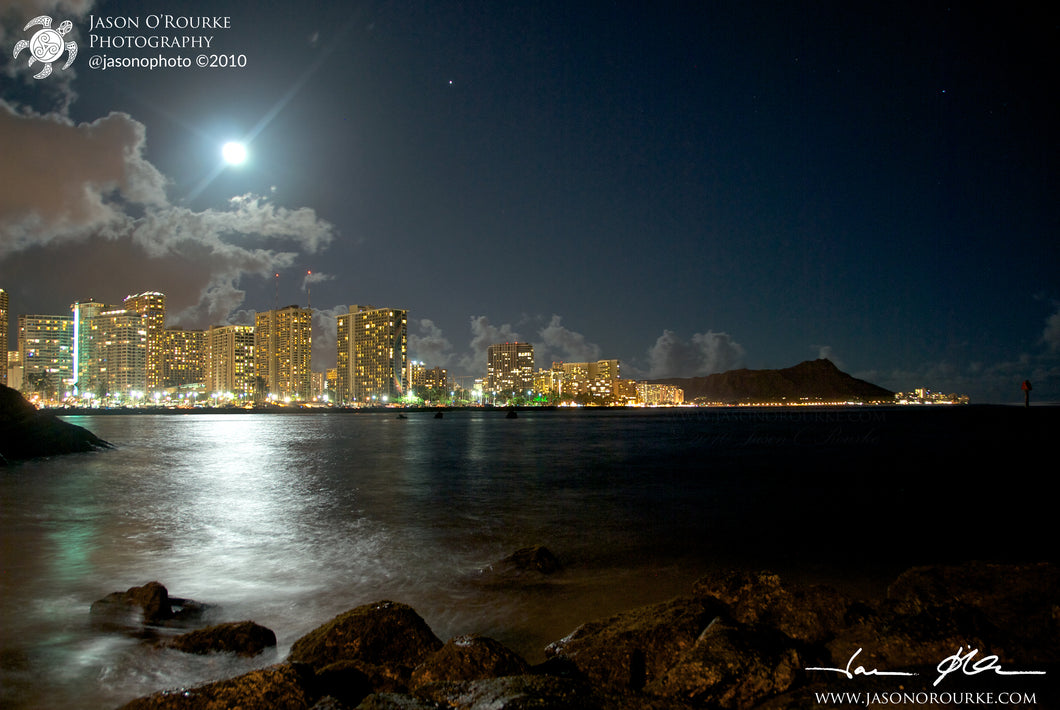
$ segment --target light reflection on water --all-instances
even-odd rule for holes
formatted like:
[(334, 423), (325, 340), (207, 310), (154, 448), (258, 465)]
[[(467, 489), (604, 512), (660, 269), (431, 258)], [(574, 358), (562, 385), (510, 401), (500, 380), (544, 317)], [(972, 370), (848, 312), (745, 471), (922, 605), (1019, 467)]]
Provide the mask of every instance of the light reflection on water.
[[(890, 413), (756, 417), (663, 414), (534, 412), (509, 421), (498, 412), (454, 412), (437, 421), (429, 412), (400, 420), (386, 414), (94, 416), (73, 419), (118, 446), (111, 451), (29, 462), (0, 472), (0, 706), (7, 708), (112, 707), (139, 695), (224, 677), (281, 660), (297, 637), (351, 607), (387, 598), (412, 604), (442, 640), (464, 632), (492, 635), (533, 661), (541, 661), (543, 646), (590, 619), (687, 592), (695, 577), (712, 568), (738, 566), (827, 578), (884, 580), (905, 567), (973, 553), (934, 544), (967, 525), (966, 511), (985, 509), (979, 490), (909, 463), (943, 459), (953, 471), (982, 464), (983, 430), (962, 435), (967, 419), (940, 421)], [(280, 647), (254, 659), (189, 655), (158, 649), (126, 635), (98, 631), (88, 621), (89, 604), (109, 593), (153, 580), (165, 583), (171, 594), (215, 605), (213, 621), (254, 620), (276, 631)], [(991, 533), (973, 549), (976, 557), (1003, 558), (1013, 549), (1032, 559), (1046, 550), (1047, 497), (1020, 498), (1019, 469), (1006, 474), (1011, 486), (990, 489)], [(564, 573), (539, 586), (490, 585), (482, 571), (520, 546), (546, 544), (568, 566)], [(940, 454), (940, 442), (963, 437)]]
[[(30, 462), (3, 473), (2, 499), (2, 697), (4, 707), (45, 707), (66, 704), (107, 707), (153, 690), (192, 684), (280, 660), (296, 638), (332, 616), (358, 604), (391, 597), (414, 605), (443, 639), (461, 633), (492, 633), (536, 661), (544, 644), (599, 613), (666, 596), (689, 582), (677, 571), (663, 582), (629, 586), (636, 573), (595, 560), (593, 551), (626, 536), (636, 506), (613, 463), (628, 456), (629, 441), (593, 442), (569, 423), (526, 416), (515, 422), (460, 412), (440, 421), (426, 414), (399, 421), (388, 415), (284, 415), (104, 416), (71, 418), (118, 446), (113, 451)], [(252, 619), (276, 630), (280, 648), (250, 661), (218, 656), (197, 657), (156, 649), (120, 634), (98, 632), (88, 624), (88, 607), (96, 598), (155, 579), (166, 585), (171, 594), (214, 604), (219, 620)], [(542, 590), (524, 591), (483, 586), (481, 570), (521, 546), (543, 542), (578, 568)], [(617, 580), (626, 588), (610, 602), (600, 600)], [(563, 460), (576, 452), (581, 462)]]

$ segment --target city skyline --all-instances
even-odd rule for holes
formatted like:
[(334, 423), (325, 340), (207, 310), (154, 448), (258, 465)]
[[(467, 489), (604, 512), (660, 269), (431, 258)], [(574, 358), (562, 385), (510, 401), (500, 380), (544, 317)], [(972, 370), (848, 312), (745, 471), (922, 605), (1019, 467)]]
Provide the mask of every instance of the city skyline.
[[(145, 27), (109, 30), (105, 18), (142, 18), (149, 10), (128, 0), (77, 2), (0, 0), (0, 167), (7, 190), (0, 198), (0, 285), (10, 296), (9, 314), (62, 311), (73, 300), (124, 288), (167, 293), (173, 324), (189, 328), (251, 321), (251, 313), (313, 301), (317, 370), (334, 357), (334, 320), (352, 303), (386, 303), (408, 310), (408, 355), (459, 374), (481, 373), (491, 342), (530, 341), (545, 360), (621, 359), (625, 373), (641, 378), (690, 377), (734, 368), (769, 369), (826, 356), (846, 372), (896, 391), (920, 387), (969, 393), (973, 401), (1021, 402), (1020, 381), (1030, 379), (1040, 400), (1060, 402), (1060, 234), (1055, 32), (1032, 6), (997, 12), (935, 3), (858, 7), (836, 2), (783, 5), (731, 2), (653, 7), (434, 5), (419, 2), (248, 6), (182, 1), (164, 10), (175, 15), (224, 16), (227, 28), (210, 30), (214, 49), (247, 61), (225, 70), (89, 68), (90, 57), (128, 58), (139, 53), (101, 39), (152, 34)], [(72, 66), (41, 79), (11, 53), (28, 20), (45, 12), (71, 21), (80, 53)], [(246, 145), (242, 164), (223, 164), (221, 149), (230, 140)]]

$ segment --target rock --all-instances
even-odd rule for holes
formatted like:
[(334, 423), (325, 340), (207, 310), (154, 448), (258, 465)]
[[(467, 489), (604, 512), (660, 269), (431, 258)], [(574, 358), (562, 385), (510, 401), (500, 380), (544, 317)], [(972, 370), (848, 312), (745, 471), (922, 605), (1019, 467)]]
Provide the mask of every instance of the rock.
[(334, 697), (329, 695), (318, 700), (309, 710), (348, 710), (349, 705)]
[(547, 575), (555, 574), (563, 569), (559, 561), (549, 549), (541, 545), (535, 545), (517, 550), (500, 562), (499, 567), (506, 569), (521, 572), (535, 572)]
[(512, 675), (520, 675), (529, 672), (529, 665), (517, 654), (493, 639), (474, 635), (458, 637), (450, 640), (439, 650), (430, 656), (413, 671), (411, 682), (413, 688), (428, 683), (440, 681), (465, 681)]
[(316, 672), (315, 687), (317, 693), (327, 697), (331, 697), (345, 706), (356, 707), (368, 694), (396, 688), (404, 691), (406, 685), (376, 672), (370, 664), (364, 664), (353, 661), (341, 661), (324, 667)]
[(358, 607), (338, 616), (297, 640), (292, 646), (289, 658), (291, 662), (308, 664), (318, 670), (343, 661), (355, 662), (369, 677), (375, 671), (392, 680), (407, 682), (413, 668), (442, 646), (442, 642), (435, 636), (427, 624), (410, 606), (390, 601), (382, 601)]
[(1002, 643), (1014, 656), (1050, 662), (1060, 662), (1060, 651), (1054, 641), (1060, 637), (1060, 567), (1050, 563), (1008, 565), (979, 562), (953, 566), (925, 566), (912, 568), (902, 573), (888, 588), (886, 596), (911, 613), (927, 611), (940, 607), (963, 607), (978, 610), (997, 631), (991, 635)]
[(403, 694), (389, 693), (377, 693), (366, 697), (360, 704), (356, 706), (357, 710), (441, 710), (443, 706), (435, 702)]
[(193, 631), (176, 637), (166, 642), (165, 646), (188, 653), (198, 654), (219, 653), (233, 653), (243, 656), (253, 656), (263, 652), (267, 647), (276, 647), (277, 639), (273, 631), (252, 621), (224, 623)]
[(854, 602), (826, 585), (794, 586), (782, 584), (779, 576), (768, 572), (756, 572), (731, 571), (711, 574), (698, 579), (693, 587), (693, 594), (698, 597), (711, 597), (727, 604), (731, 617), (745, 624), (765, 624), (777, 628), (792, 638), (812, 643), (825, 641), (833, 637), (837, 630), (846, 627)]
[(782, 693), (791, 687), (801, 666), (799, 657), (788, 637), (774, 629), (755, 627), (716, 618), (696, 641), (675, 663), (645, 688), (646, 692), (690, 702), (695, 705), (725, 708), (749, 708), (766, 698)]
[(0, 465), (9, 462), (47, 456), (91, 451), (114, 447), (84, 428), (61, 420), (52, 413), (39, 411), (15, 390), (0, 384)]
[(858, 657), (855, 664), (889, 670), (895, 670), (934, 666), (966, 643), (983, 650), (994, 647), (983, 640), (992, 637), (990, 625), (982, 614), (972, 609), (959, 607), (940, 607), (914, 612), (892, 602), (878, 605), (875, 611), (847, 628), (840, 630), (834, 639), (825, 644), (831, 659), (830, 667), (845, 667), (854, 652), (861, 648), (865, 649)]
[(536, 708), (555, 710), (601, 710), (606, 706), (604, 698), (591, 687), (584, 683), (569, 679), (536, 675), (519, 675), (473, 681), (449, 682), (436, 683), (421, 687), (417, 692), (417, 696), (437, 703), (442, 707), (466, 710), (518, 710)]
[(158, 624), (173, 618), (172, 606), (166, 587), (155, 580), (142, 586), (130, 588), (124, 592), (114, 592), (93, 603), (89, 611), (95, 621), (130, 626), (142, 624)]
[(553, 553), (547, 548), (541, 545), (534, 545), (517, 550), (503, 559), (481, 570), (474, 582), (498, 588), (521, 588), (526, 589), (537, 587), (544, 589), (551, 587), (553, 580), (549, 579), (563, 570), (562, 565)]
[(634, 610), (606, 619), (584, 624), (567, 637), (548, 646), (544, 653), (552, 659), (565, 659), (592, 681), (622, 690), (639, 690), (659, 677), (687, 650), (693, 646), (701, 633), (722, 608), (717, 601), (688, 598), (679, 598), (665, 603)]
[(122, 706), (119, 710), (228, 710), (235, 707), (244, 710), (307, 710), (313, 705), (311, 669), (290, 664), (279, 664), (247, 673), (237, 677), (203, 685), (195, 688), (163, 691), (134, 700)]

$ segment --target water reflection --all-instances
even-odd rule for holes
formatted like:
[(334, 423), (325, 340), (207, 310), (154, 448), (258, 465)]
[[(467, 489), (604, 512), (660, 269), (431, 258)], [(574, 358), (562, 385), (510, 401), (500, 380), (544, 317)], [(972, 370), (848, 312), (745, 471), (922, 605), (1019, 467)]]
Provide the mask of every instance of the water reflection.
[[(6, 708), (109, 707), (141, 694), (227, 675), (282, 658), (293, 640), (329, 618), (356, 605), (391, 597), (414, 606), (442, 639), (462, 633), (492, 634), (532, 660), (540, 660), (542, 646), (590, 618), (682, 593), (710, 565), (790, 568), (824, 561), (847, 569), (858, 541), (819, 545), (852, 518), (886, 520), (895, 504), (908, 511), (911, 501), (892, 478), (882, 490), (870, 478), (845, 475), (872, 460), (840, 445), (806, 451), (794, 435), (813, 422), (768, 422), (774, 447), (745, 445), (761, 428), (716, 418), (550, 412), (503, 419), (503, 413), (459, 412), (436, 421), (429, 413), (400, 420), (386, 414), (131, 416), (82, 417), (78, 422), (119, 447), (113, 451), (30, 462), (0, 475), (0, 705)], [(196, 657), (151, 648), (132, 638), (93, 630), (86, 619), (90, 603), (109, 593), (153, 580), (163, 582), (172, 594), (216, 605), (223, 620), (252, 619), (277, 631), (279, 649), (260, 658)], [(531, 590), (483, 585), (480, 571), (521, 546), (547, 544), (569, 567), (563, 575)], [(903, 516), (902, 532), (968, 510), (927, 500), (919, 505), (933, 516)]]

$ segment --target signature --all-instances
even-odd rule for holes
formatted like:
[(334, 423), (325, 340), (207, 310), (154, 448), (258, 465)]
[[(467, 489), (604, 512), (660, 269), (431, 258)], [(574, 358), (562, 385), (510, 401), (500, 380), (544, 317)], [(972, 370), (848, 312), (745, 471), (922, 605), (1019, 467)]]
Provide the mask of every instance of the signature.
[[(956, 653), (940, 661), (936, 668), (939, 674), (932, 686), (937, 686), (949, 674), (961, 670), (964, 675), (971, 676), (990, 671), (998, 675), (1045, 675), (1046, 671), (1011, 671), (1003, 670), (996, 655), (986, 655), (974, 661), (975, 656), (979, 654), (979, 650), (968, 646), (968, 650), (964, 653), (964, 646), (960, 646)], [(851, 671), (855, 660), (863, 649), (859, 648), (851, 656), (845, 668), (821, 667), (812, 667), (804, 669), (810, 671), (826, 671), (840, 673), (850, 680), (858, 675), (871, 676), (917, 676), (917, 673), (897, 671), (884, 671), (859, 665)]]
[(845, 668), (815, 667), (806, 668), (805, 670), (812, 671), (828, 671), (841, 673), (851, 680), (856, 675), (864, 675), (913, 676), (917, 675), (916, 673), (893, 671), (881, 671), (877, 669), (867, 669), (863, 666), (859, 665), (853, 672), (850, 669), (856, 657), (862, 652), (863, 648), (858, 648), (850, 658)]

